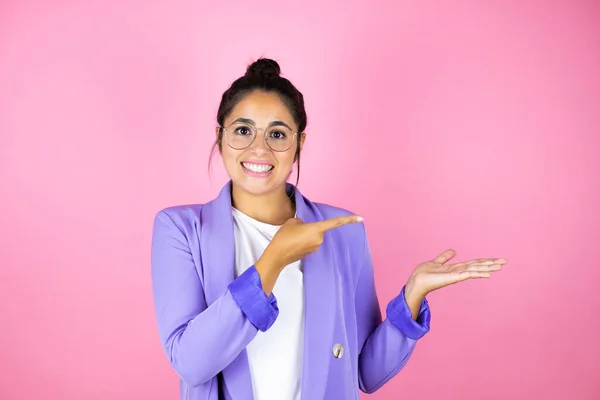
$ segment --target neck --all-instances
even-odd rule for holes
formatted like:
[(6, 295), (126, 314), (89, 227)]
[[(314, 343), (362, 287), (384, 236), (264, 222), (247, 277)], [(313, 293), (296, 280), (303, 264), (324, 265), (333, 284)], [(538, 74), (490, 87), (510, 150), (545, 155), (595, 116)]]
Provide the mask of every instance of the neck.
[(296, 212), (295, 205), (286, 192), (285, 182), (281, 187), (271, 192), (259, 195), (255, 195), (245, 191), (232, 183), (231, 197), (232, 205), (241, 212), (261, 222), (273, 225), (281, 225), (289, 219), (294, 217)]

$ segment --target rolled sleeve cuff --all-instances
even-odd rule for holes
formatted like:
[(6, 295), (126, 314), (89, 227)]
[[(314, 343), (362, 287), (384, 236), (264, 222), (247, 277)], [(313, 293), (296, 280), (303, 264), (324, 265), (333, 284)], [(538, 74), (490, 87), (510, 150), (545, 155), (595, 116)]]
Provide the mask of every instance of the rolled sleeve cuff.
[(275, 321), (279, 313), (277, 305), (277, 301), (272, 292), (268, 298), (262, 287), (262, 283), (255, 266), (251, 266), (236, 279), (229, 284), (228, 288), (234, 299), (242, 311), (254, 326), (258, 329), (263, 332), (269, 329)]
[(429, 306), (426, 299), (423, 300), (420, 307), (416, 321), (412, 319), (412, 314), (406, 301), (405, 296), (405, 287), (403, 287), (400, 294), (389, 303), (386, 309), (387, 317), (393, 325), (411, 339), (418, 340), (430, 331), (430, 320), (431, 316)]

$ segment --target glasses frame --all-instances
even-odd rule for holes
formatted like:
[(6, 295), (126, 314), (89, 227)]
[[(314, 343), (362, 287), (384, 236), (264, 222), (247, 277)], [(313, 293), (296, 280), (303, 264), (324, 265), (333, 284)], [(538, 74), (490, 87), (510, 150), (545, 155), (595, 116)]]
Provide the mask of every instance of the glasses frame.
[[(304, 132), (292, 132), (293, 137), (292, 141), (289, 147), (284, 150), (277, 150), (270, 146), (269, 141), (267, 137), (267, 131), (270, 127), (264, 128), (259, 128), (255, 127), (250, 124), (245, 124), (238, 122), (234, 122), (225, 127), (220, 125), (220, 129), (222, 130), (222, 134), (225, 138), (225, 141), (229, 147), (235, 150), (244, 150), (248, 148), (253, 144), (256, 139), (258, 135), (258, 131), (262, 130), (264, 132), (264, 136), (265, 142), (269, 148), (273, 151), (278, 152), (285, 152), (292, 148), (297, 139), (296, 138)], [(250, 126), (254, 131), (253, 137), (250, 143), (245, 147), (241, 148), (237, 148), (232, 146), (227, 139), (227, 132), (230, 127), (235, 124), (239, 124), (243, 125)]]

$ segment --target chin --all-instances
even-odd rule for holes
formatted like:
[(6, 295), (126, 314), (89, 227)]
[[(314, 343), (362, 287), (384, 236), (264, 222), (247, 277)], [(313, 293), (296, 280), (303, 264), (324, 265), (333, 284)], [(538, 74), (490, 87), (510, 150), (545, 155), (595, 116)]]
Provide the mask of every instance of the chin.
[(276, 179), (254, 178), (243, 176), (233, 180), (233, 184), (237, 186), (244, 191), (258, 196), (272, 192), (282, 185), (285, 185), (285, 180), (280, 182), (281, 179)]

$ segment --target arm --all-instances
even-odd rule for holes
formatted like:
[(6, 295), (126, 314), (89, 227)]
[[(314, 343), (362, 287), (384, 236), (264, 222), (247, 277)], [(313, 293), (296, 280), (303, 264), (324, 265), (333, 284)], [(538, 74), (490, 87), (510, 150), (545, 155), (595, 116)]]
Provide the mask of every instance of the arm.
[(366, 393), (373, 393), (392, 378), (406, 365), (418, 340), (429, 331), (430, 314), (428, 304), (424, 298), (414, 321), (404, 295), (405, 287), (401, 290), (400, 294), (389, 303), (386, 309), (387, 318), (383, 321), (375, 289), (373, 265), (369, 245), (365, 234), (365, 244), (362, 265), (357, 284), (356, 293), (356, 307), (359, 345), (363, 344), (359, 358), (359, 388)]
[(258, 330), (265, 331), (272, 325), (278, 314), (277, 303), (273, 295), (268, 297), (262, 289), (260, 277), (254, 265), (232, 282), (222, 296), (208, 307), (205, 301), (204, 292), (191, 255), (187, 239), (184, 234), (163, 210), (158, 213), (154, 221), (151, 254), (153, 295), (160, 339), (170, 363), (184, 381), (192, 386), (198, 386), (208, 381), (230, 364), (256, 335)]

